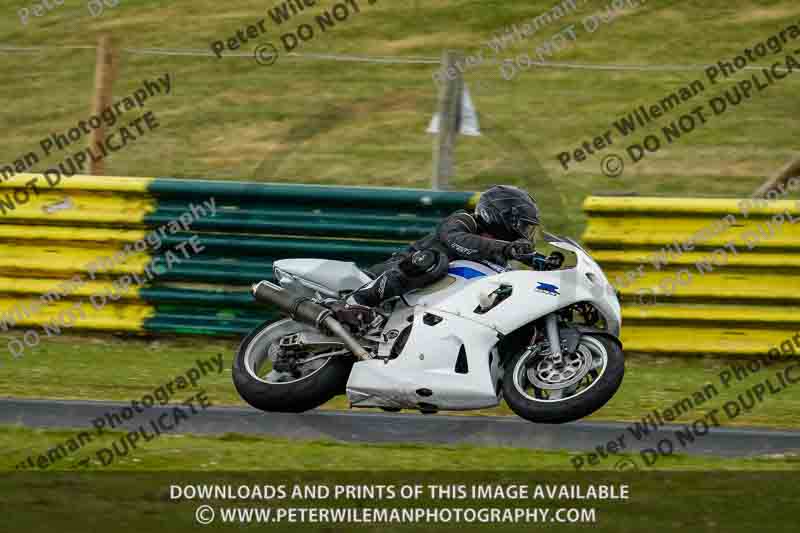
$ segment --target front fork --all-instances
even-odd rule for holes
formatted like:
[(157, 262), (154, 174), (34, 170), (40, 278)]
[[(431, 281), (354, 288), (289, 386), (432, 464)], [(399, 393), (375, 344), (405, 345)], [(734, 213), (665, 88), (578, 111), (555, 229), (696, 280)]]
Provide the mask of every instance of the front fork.
[(551, 351), (549, 358), (557, 367), (563, 366), (563, 361), (561, 347), (561, 343), (557, 320), (558, 318), (557, 313), (552, 313), (546, 317), (546, 332)]

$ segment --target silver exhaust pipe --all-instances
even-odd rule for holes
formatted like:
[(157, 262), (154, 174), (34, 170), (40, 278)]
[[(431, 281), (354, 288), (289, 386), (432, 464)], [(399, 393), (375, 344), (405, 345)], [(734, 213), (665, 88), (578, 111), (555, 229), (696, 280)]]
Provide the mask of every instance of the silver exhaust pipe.
[(279, 286), (267, 281), (262, 281), (252, 286), (252, 294), (257, 301), (274, 305), (288, 314), (292, 319), (333, 335), (339, 338), (347, 348), (353, 353), (356, 358), (362, 361), (372, 359), (371, 355), (349, 332), (340, 322), (335, 319), (331, 310), (306, 297), (297, 295)]

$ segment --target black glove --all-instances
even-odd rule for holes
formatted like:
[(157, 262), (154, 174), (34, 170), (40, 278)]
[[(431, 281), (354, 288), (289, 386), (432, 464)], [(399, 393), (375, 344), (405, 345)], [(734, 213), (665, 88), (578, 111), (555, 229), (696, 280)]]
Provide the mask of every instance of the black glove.
[(559, 269), (564, 262), (564, 256), (559, 252), (554, 251), (548, 256), (538, 253), (533, 254), (532, 263), (535, 270), (546, 271)]
[(548, 270), (555, 270), (561, 268), (565, 260), (564, 255), (560, 252), (554, 251), (546, 258), (546, 263), (548, 267)]
[(534, 253), (534, 248), (530, 241), (524, 239), (520, 239), (506, 245), (503, 254), (508, 259), (512, 259), (519, 260)]

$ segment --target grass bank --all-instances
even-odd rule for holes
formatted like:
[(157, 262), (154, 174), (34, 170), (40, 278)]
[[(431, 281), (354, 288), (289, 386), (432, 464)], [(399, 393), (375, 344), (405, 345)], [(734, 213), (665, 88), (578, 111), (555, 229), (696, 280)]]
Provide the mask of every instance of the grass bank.
[[(105, 335), (65, 336), (44, 341), (40, 347), (15, 360), (6, 352), (0, 368), (1, 395), (10, 397), (108, 400), (129, 401), (137, 399), (195, 366), (197, 359), (210, 359), (221, 353), (224, 359), (223, 373), (203, 377), (200, 383), (215, 405), (244, 405), (233, 387), (230, 368), (237, 342), (231, 339), (177, 338), (146, 339)], [(633, 354), (627, 357), (625, 377), (621, 389), (607, 405), (587, 419), (635, 421), (655, 410), (662, 412), (671, 408), (679, 415), (677, 422), (691, 422), (743, 394), (751, 387), (773, 376), (774, 368), (765, 368), (738, 381), (734, 378), (726, 388), (719, 375), (727, 370), (732, 361), (722, 359), (657, 357)], [(800, 387), (787, 387), (777, 394), (766, 395), (763, 401), (731, 421), (731, 425), (800, 428)], [(717, 393), (707, 392), (703, 401), (692, 400), (692, 407), (675, 407), (687, 398), (696, 398), (695, 394), (707, 390), (707, 385), (713, 385)], [(327, 409), (348, 409), (346, 398), (338, 397), (322, 408)], [(469, 412), (475, 414), (512, 415), (504, 404), (496, 409)], [(0, 345), (4, 345), (6, 336), (0, 336)]]
[[(558, 231), (578, 235), (584, 222), (579, 206), (586, 194), (599, 192), (651, 194), (745, 196), (796, 153), (799, 127), (793, 117), (796, 73), (778, 83), (627, 168), (622, 177), (610, 179), (600, 174), (601, 153), (564, 171), (556, 156), (614, 128), (612, 123), (642, 105), (649, 106), (699, 79), (705, 91), (624, 139), (615, 131), (615, 142), (605, 153), (624, 153), (624, 148), (661, 128), (752, 74), (747, 71), (712, 85), (700, 66), (727, 60), (800, 20), (800, 7), (794, 1), (712, 0), (700, 3), (671, 0), (644, 3), (599, 26), (583, 21), (609, 5), (606, 0), (579, 1), (577, 9), (495, 54), (486, 43), (513, 24), (521, 25), (552, 8), (554, 0), (515, 2), (475, 2), (467, 0), (433, 0), (429, 2), (364, 4), (362, 11), (297, 48), (295, 52), (366, 56), (439, 57), (444, 48), (455, 48), (475, 57), (480, 51), (486, 60), (467, 70), (484, 136), (459, 138), (454, 187), (475, 191), (499, 180), (527, 186), (545, 206), (545, 222)], [(107, 174), (390, 186), (428, 186), (431, 166), (431, 137), (425, 130), (436, 107), (435, 65), (423, 63), (365, 63), (289, 57), (285, 54), (271, 67), (259, 66), (251, 57), (212, 57), (209, 43), (235, 35), (236, 30), (266, 17), (266, 34), (239, 49), (247, 55), (257, 44), (280, 43), (280, 36), (300, 23), (315, 23), (315, 16), (336, 3), (325, 0), (278, 27), (266, 14), (272, 4), (247, 0), (230, 0), (223, 7), (213, 0), (166, 4), (152, 0), (128, 0), (94, 18), (83, 6), (63, 6), (20, 24), (15, 1), (1, 0), (3, 44), (44, 49), (0, 53), (0, 68), (8, 74), (0, 88), (0, 123), (6, 124), (0, 162), (9, 163), (32, 151), (43, 157), (39, 142), (88, 118), (95, 62), (93, 46), (99, 34), (111, 33), (122, 50), (115, 99), (128, 95), (146, 79), (172, 74), (172, 94), (151, 97), (144, 106), (155, 114), (161, 126), (117, 152), (107, 162)], [(500, 62), (526, 54), (535, 60), (545, 40), (573, 24), (576, 37), (544, 60), (554, 63), (646, 65), (644, 69), (529, 68), (521, 70), (509, 82), (501, 76)], [(82, 142), (36, 162), (32, 169), (40, 172), (86, 144)], [(210, 55), (155, 55), (133, 51), (147, 48), (194, 49)], [(762, 59), (758, 65), (770, 65), (786, 51)], [(121, 123), (135, 119), (139, 112), (128, 112)]]

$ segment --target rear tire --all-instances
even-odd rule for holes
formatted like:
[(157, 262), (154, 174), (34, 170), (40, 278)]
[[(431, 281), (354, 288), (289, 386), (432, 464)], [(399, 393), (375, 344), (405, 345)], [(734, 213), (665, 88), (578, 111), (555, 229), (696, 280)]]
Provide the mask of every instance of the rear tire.
[(293, 381), (282, 383), (269, 382), (258, 377), (259, 367), (265, 362), (266, 352), (270, 345), (285, 335), (305, 329), (305, 326), (288, 319), (276, 322), (268, 321), (255, 328), (241, 343), (233, 362), (232, 371), (234, 384), (241, 397), (250, 405), (263, 411), (297, 413), (313, 409), (322, 405), (336, 396), (345, 392), (346, 385), (354, 360), (343, 356), (334, 356), (326, 360), (322, 366), (308, 375)]
[(583, 335), (581, 343), (587, 338), (600, 343), (606, 352), (607, 362), (601, 375), (585, 390), (576, 396), (562, 400), (534, 401), (522, 394), (515, 385), (512, 374), (522, 358), (527, 356), (527, 350), (522, 350), (506, 362), (503, 383), (503, 392), (505, 400), (513, 412), (526, 420), (537, 423), (559, 424), (574, 421), (585, 417), (600, 409), (610, 400), (620, 387), (624, 374), (624, 354), (619, 344), (613, 339), (605, 335)]

